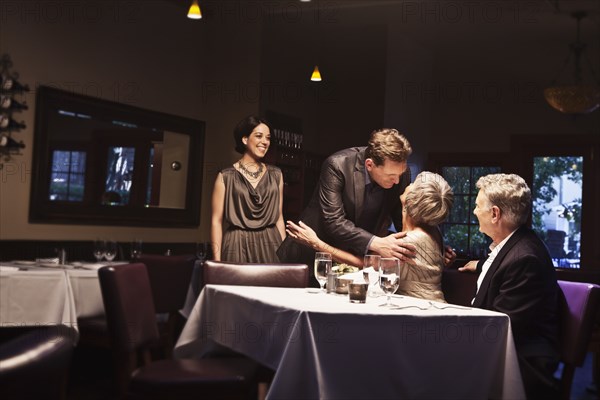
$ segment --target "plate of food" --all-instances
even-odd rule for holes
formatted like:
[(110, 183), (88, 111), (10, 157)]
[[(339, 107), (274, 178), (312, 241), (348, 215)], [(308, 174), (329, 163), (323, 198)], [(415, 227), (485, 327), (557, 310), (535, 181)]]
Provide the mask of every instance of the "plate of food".
[(333, 266), (331, 270), (333, 272), (341, 275), (344, 274), (354, 273), (359, 271), (359, 268), (357, 267), (342, 263)]

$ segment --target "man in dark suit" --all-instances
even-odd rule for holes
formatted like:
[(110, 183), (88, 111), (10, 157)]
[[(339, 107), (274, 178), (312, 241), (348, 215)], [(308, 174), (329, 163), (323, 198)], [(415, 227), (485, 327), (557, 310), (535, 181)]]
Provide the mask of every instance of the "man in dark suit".
[(487, 259), (479, 263), (471, 262), (459, 270), (478, 270), (480, 274), (477, 283), (477, 292), (473, 301), (473, 306), (505, 313), (510, 317), (512, 330), (527, 398), (556, 398), (558, 391), (553, 375), (559, 362), (558, 335), (558, 300), (559, 290), (553, 264), (547, 248), (534, 232), (525, 226), (531, 209), (531, 192), (524, 180), (517, 175), (493, 174), (479, 178), (477, 185), (479, 191), (475, 205), (474, 214), (478, 219), (481, 232), (492, 238), (491, 252)]
[[(404, 259), (406, 254), (411, 255), (411, 249), (403, 247), (400, 240), (402, 233), (388, 234), (388, 229), (391, 221), (399, 231), (401, 227), (402, 212), (399, 196), (410, 183), (410, 171), (407, 166), (407, 159), (412, 151), (408, 140), (395, 129), (383, 129), (373, 132), (366, 147), (356, 147), (343, 150), (332, 155), (323, 163), (319, 182), (307, 207), (301, 215), (300, 220), (314, 229), (318, 236), (324, 241), (336, 247), (361, 256), (372, 250), (384, 257), (396, 257)], [(302, 262), (312, 266), (314, 258), (314, 249), (301, 245), (288, 236), (277, 251), (281, 262)]]

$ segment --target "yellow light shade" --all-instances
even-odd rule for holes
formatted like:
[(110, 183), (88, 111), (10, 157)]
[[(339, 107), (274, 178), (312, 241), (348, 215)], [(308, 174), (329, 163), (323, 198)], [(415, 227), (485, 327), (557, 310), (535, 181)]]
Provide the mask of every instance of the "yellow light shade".
[(322, 79), (318, 66), (315, 66), (313, 72), (311, 76), (311, 81), (321, 81)]
[(191, 19), (201, 19), (202, 17), (201, 11), (199, 6), (197, 0), (194, 0), (188, 11), (187, 17)]

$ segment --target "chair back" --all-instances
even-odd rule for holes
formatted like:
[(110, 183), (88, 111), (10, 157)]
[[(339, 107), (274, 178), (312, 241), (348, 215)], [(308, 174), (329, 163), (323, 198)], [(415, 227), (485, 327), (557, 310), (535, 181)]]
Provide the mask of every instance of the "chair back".
[(578, 282), (564, 281), (558, 280), (563, 296), (560, 306), (560, 340), (561, 358), (563, 362), (579, 366), (583, 365), (600, 302), (600, 286), (594, 284)]
[(267, 264), (223, 262), (208, 260), (204, 262), (204, 284), (211, 284), (237, 285), (252, 286), (286, 287), (301, 288), (307, 287), (308, 283), (308, 266), (305, 264), (287, 264), (283, 263)]
[(470, 307), (472, 299), (475, 297), (477, 285), (478, 274), (467, 272), (461, 272), (456, 269), (444, 269), (442, 275), (442, 289), (445, 299), (449, 303)]
[(196, 257), (191, 255), (187, 256), (176, 256), (150, 255), (144, 254), (137, 259), (137, 262), (145, 264), (150, 282), (155, 309), (157, 313), (163, 313), (176, 312), (183, 308), (191, 281), (192, 274)]
[(74, 338), (76, 334), (73, 329), (65, 326), (58, 326), (50, 328), (33, 330), (0, 345), (0, 399), (33, 398), (54, 399), (65, 399), (69, 367), (75, 343)]
[(159, 336), (156, 321), (155, 309), (153, 304), (150, 283), (145, 265), (140, 263), (104, 267), (99, 270), (99, 277), (106, 317), (110, 340), (113, 350), (126, 353), (132, 352), (151, 345), (157, 341)]

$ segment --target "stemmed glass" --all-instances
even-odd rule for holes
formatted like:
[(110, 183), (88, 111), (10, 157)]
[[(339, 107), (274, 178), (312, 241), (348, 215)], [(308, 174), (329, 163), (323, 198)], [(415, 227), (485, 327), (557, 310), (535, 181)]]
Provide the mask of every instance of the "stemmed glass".
[(94, 241), (93, 254), (97, 261), (98, 262), (99, 262), (103, 259), (105, 255), (106, 245), (105, 241), (98, 239)]
[(118, 247), (116, 242), (111, 240), (106, 242), (105, 252), (104, 257), (105, 255), (106, 260), (110, 262), (114, 260), (117, 254)]
[(134, 260), (138, 259), (142, 254), (142, 243), (143, 243), (141, 239), (135, 239), (131, 244), (131, 259)]
[(391, 295), (398, 289), (400, 281), (400, 261), (396, 258), (381, 258), (379, 273), (379, 283), (380, 287), (386, 295), (387, 299), (384, 306), (388, 307), (392, 307), (391, 299)]
[[(363, 276), (366, 282), (369, 283), (369, 296), (374, 297), (378, 295), (379, 269), (381, 260), (381, 256), (377, 255), (365, 255), (363, 261)], [(365, 271), (370, 268), (372, 268), (372, 271)]]
[(315, 277), (319, 283), (321, 289), (321, 293), (325, 293), (324, 286), (327, 280), (327, 277), (331, 270), (332, 266), (332, 257), (330, 253), (322, 252), (315, 252), (314, 273)]

